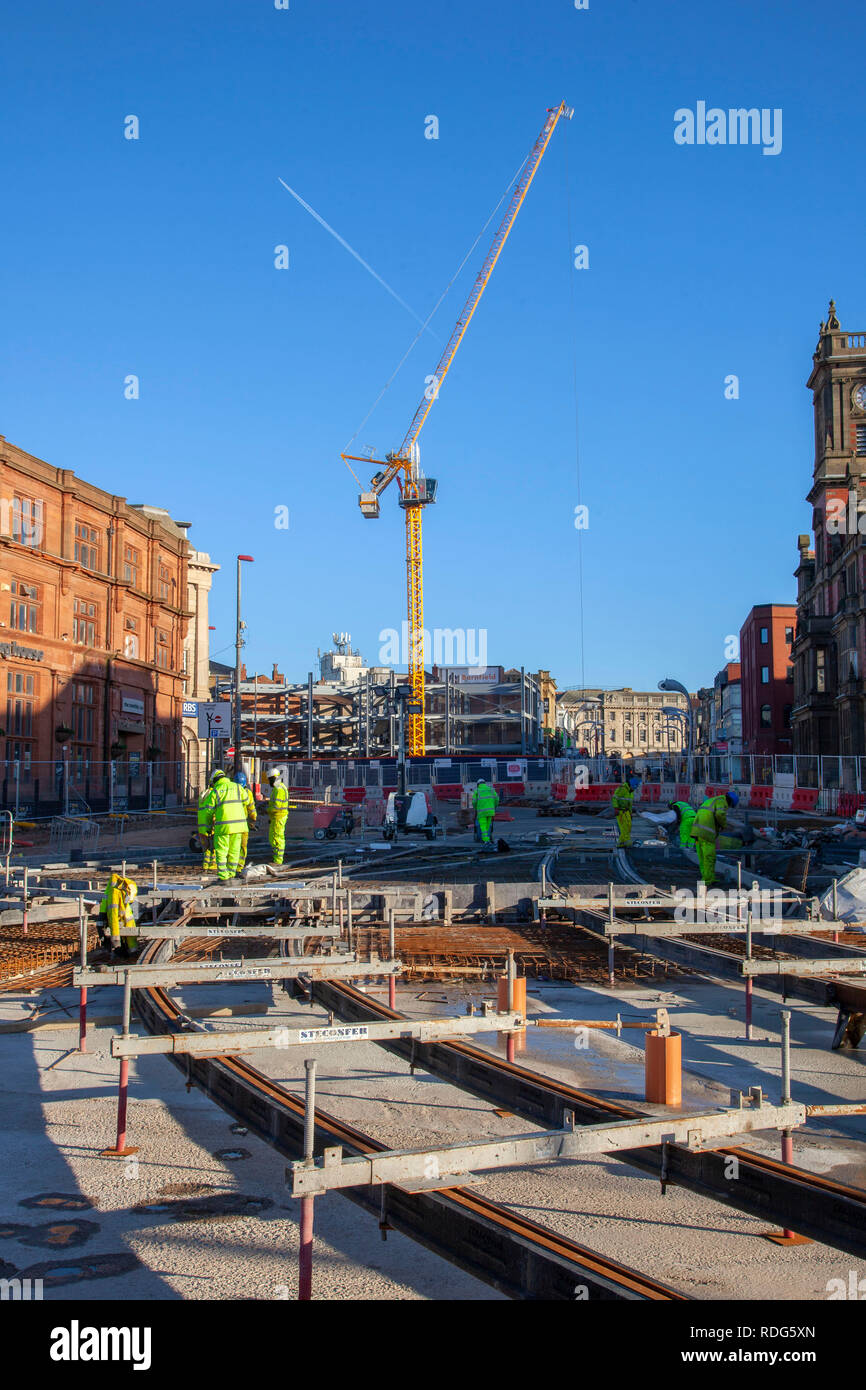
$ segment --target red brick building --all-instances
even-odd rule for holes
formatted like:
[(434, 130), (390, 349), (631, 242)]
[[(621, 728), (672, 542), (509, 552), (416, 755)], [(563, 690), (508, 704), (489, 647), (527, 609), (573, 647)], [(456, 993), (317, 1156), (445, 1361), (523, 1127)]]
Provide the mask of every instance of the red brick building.
[[(94, 806), (171, 802), (176, 793), (184, 683), (183, 643), (187, 622), (187, 562), (190, 549), (185, 524), (176, 524), (162, 508), (135, 506), (25, 452), (0, 437), (0, 718), (3, 780), (0, 801), (44, 812), (61, 803), (68, 785)], [(113, 788), (109, 797), (110, 763), (115, 767)]]
[(743, 753), (784, 754), (793, 752), (791, 716), (794, 695), (791, 665), (791, 650), (796, 629), (797, 613), (796, 605), (765, 604), (753, 607), (740, 631)]

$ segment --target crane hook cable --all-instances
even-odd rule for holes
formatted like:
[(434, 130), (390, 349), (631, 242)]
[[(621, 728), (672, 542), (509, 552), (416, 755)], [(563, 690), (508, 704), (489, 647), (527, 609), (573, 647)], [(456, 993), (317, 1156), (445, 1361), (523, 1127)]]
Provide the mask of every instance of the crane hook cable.
[[(521, 161), (516, 172), (509, 181), (503, 193), (458, 266), (427, 318), (422, 324), (409, 346), (361, 422), (346, 445), (343, 453), (347, 452), (377, 407), (411, 353), (421, 336), (426, 330), (484, 235), (505, 200), (520, 177), (529, 155)], [(346, 464), (359, 486), (363, 486), (348, 461), (345, 459)]]

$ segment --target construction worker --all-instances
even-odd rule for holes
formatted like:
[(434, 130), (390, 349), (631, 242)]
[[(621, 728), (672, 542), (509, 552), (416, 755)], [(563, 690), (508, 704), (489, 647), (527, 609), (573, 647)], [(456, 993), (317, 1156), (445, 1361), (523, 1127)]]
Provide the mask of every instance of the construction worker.
[(715, 869), (718, 837), (726, 826), (728, 808), (736, 806), (740, 800), (736, 791), (732, 790), (725, 794), (713, 796), (707, 796), (695, 815), (691, 828), (691, 835), (697, 851), (701, 877), (707, 888), (715, 882)]
[(627, 847), (631, 844), (632, 811), (635, 791), (640, 787), (640, 779), (635, 776), (631, 776), (614, 791), (611, 800), (616, 816), (619, 832), (618, 847)]
[(257, 814), (254, 797), (246, 776), (243, 771), (239, 771), (235, 777), (235, 781), (242, 791), (247, 824), (241, 835), (240, 849), (237, 868), (238, 876), (242, 875), (246, 865), (249, 834), (251, 829), (257, 824)]
[(137, 886), (134, 881), (116, 872), (112, 872), (105, 889), (99, 908), (99, 920), (107, 934), (108, 943), (112, 952), (123, 947), (128, 953), (138, 950), (138, 941), (136, 936), (120, 937), (121, 928), (131, 928), (135, 926), (135, 917), (131, 905), (137, 894)]
[(288, 792), (279, 770), (274, 769), (266, 776), (271, 789), (267, 807), (267, 813), (269, 817), (269, 839), (273, 856), (272, 862), (275, 866), (283, 863), (285, 848), (285, 831), (288, 814)]
[(688, 802), (672, 800), (667, 805), (676, 813), (679, 832), (679, 838), (680, 846), (684, 848), (690, 847), (692, 839), (692, 826), (697, 812)]
[(491, 828), (499, 801), (499, 797), (494, 787), (484, 779), (479, 779), (473, 797), (473, 805), (475, 809), (477, 827), (483, 844), (491, 844)]
[(214, 843), (214, 839), (210, 829), (212, 824), (213, 812), (214, 783), (212, 779), (201, 795), (198, 803), (197, 822), (199, 838), (203, 852), (202, 873), (214, 873), (217, 867)]
[(241, 846), (241, 835), (248, 830), (246, 810), (241, 787), (229, 779), (221, 768), (213, 773), (211, 780), (211, 798), (204, 812), (206, 833), (213, 835), (218, 881), (229, 881), (236, 876)]

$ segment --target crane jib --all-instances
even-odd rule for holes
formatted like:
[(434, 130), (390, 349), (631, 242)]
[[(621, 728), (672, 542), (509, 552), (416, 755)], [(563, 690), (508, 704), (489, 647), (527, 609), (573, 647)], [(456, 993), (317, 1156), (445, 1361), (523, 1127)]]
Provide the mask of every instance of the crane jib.
[(550, 108), (543, 127), (523, 168), (508, 207), (437, 366), (431, 384), (416, 411), (400, 449), (389, 455), (367, 492), (362, 492), (359, 500), (363, 514), (370, 517), (378, 516), (378, 497), (394, 479), (398, 479), (406, 522), (407, 594), (409, 641), (408, 666), (414, 704), (421, 703), (421, 713), (408, 716), (406, 732), (406, 751), (409, 756), (423, 756), (426, 747), (424, 701), (423, 585), (421, 519), (423, 506), (435, 500), (436, 483), (432, 480), (425, 480), (418, 467), (416, 445), (419, 434), (435, 401), (507, 239), (558, 121), (563, 116), (570, 120), (574, 112), (562, 101), (557, 108)]

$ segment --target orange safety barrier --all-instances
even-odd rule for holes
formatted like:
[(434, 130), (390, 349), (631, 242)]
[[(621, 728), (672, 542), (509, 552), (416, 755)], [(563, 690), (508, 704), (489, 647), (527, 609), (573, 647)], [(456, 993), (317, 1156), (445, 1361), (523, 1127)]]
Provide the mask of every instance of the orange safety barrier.
[(818, 796), (818, 789), (798, 788), (793, 792), (791, 809), (807, 812), (814, 811), (817, 804)]

